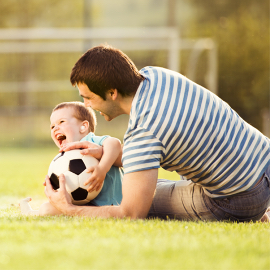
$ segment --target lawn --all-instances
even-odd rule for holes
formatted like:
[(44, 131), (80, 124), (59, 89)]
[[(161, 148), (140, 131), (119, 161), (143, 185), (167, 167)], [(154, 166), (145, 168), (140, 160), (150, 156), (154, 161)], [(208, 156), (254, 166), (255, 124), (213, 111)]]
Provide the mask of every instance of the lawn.
[[(19, 200), (28, 196), (33, 198), (32, 208), (38, 207), (45, 199), (42, 183), (51, 159), (57, 154), (56, 148), (48, 149), (1, 149), (0, 166), (1, 175), (0, 200), (0, 270), (25, 270), (92, 269), (127, 269), (204, 269), (208, 270), (217, 269), (235, 270), (248, 269), (253, 270), (270, 269), (270, 225), (263, 223), (254, 223), (242, 224), (222, 222), (188, 222), (152, 220), (142, 220), (132, 221), (128, 219), (123, 220), (111, 219), (107, 220), (99, 219), (60, 217), (21, 217), (18, 205)], [(169, 174), (168, 178), (176, 178), (176, 174)], [(161, 170), (160, 177), (166, 177), (165, 173)]]

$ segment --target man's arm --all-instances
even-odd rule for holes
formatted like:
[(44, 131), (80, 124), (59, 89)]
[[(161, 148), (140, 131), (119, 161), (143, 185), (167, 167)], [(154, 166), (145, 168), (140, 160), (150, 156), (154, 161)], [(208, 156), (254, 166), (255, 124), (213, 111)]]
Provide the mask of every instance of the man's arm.
[[(103, 154), (103, 147), (94, 143), (93, 143), (86, 141), (82, 141), (84, 142), (72, 142), (65, 145), (59, 150), (59, 152), (68, 151), (75, 149), (84, 149), (80, 152), (84, 155), (89, 155), (94, 157), (99, 160), (100, 160)], [(122, 160), (121, 162), (122, 156), (122, 148), (121, 146), (121, 150), (117, 158), (113, 164), (113, 165), (118, 167), (122, 167)]]
[(141, 218), (145, 218), (147, 215), (151, 205), (156, 187), (158, 173), (158, 169), (152, 169), (143, 171), (135, 172), (124, 175), (122, 190), (123, 194), (123, 198), (121, 204), (118, 206), (102, 206), (98, 207), (90, 206), (79, 206), (73, 205), (65, 187), (65, 179), (62, 174), (59, 179), (60, 187), (58, 191), (54, 191), (47, 176), (45, 180), (46, 182), (45, 193), (51, 204), (65, 215), (74, 216), (94, 217), (111, 218), (109, 217), (122, 218), (129, 217), (133, 219)]

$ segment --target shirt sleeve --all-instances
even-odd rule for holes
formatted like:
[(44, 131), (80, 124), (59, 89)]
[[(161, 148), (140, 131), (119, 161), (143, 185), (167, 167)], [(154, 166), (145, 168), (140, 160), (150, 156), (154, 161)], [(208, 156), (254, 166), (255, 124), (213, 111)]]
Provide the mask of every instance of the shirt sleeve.
[(106, 135), (102, 136), (97, 136), (93, 133), (90, 133), (82, 139), (80, 140), (83, 141), (87, 141), (100, 145), (102, 145), (105, 139), (111, 136)]
[(125, 138), (122, 161), (124, 169), (125, 174), (133, 172), (158, 168), (160, 167), (160, 163), (163, 158), (163, 152), (164, 148), (162, 144), (151, 132), (146, 130), (142, 128), (137, 128), (131, 135)]

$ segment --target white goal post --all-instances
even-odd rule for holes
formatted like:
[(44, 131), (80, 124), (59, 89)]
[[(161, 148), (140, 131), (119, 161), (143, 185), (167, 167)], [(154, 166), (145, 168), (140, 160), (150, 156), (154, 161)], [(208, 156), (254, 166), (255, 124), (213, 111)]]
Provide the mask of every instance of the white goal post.
[[(142, 28), (30, 28), (8, 29), (0, 29), (0, 54), (29, 53), (36, 53), (83, 52), (89, 47), (89, 42), (92, 47), (103, 43), (107, 43), (124, 51), (157, 50), (168, 50), (167, 66), (169, 69), (180, 72), (181, 60), (180, 54), (181, 50), (191, 50), (191, 54), (187, 69), (186, 77), (196, 81), (196, 66), (199, 56), (203, 51), (207, 51), (208, 58), (206, 80), (206, 87), (213, 92), (217, 94), (217, 50), (215, 42), (211, 39), (184, 39), (180, 38), (178, 29), (173, 27), (146, 27)], [(0, 92), (12, 91), (12, 89), (18, 89), (18, 84), (25, 84), (25, 82), (0, 82)], [(41, 86), (48, 83), (53, 84), (52, 80), (49, 82), (27, 81), (27, 91), (37, 91), (39, 84), (41, 90), (45, 88)], [(56, 89), (61, 82), (60, 80), (55, 82)], [(24, 87), (19, 87), (19, 91), (23, 91)]]

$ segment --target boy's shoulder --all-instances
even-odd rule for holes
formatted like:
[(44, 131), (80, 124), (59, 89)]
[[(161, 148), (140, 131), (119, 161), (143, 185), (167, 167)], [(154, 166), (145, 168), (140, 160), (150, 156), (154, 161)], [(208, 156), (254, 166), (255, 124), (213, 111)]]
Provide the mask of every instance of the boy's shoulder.
[(93, 132), (89, 132), (91, 133), (88, 133), (85, 137), (81, 139), (81, 141), (85, 141), (92, 142), (96, 144), (102, 145), (103, 141), (107, 138), (111, 136), (106, 135), (100, 136), (95, 135)]
[(92, 140), (95, 135), (93, 132), (89, 132), (86, 136), (81, 139), (81, 141), (92, 141)]

